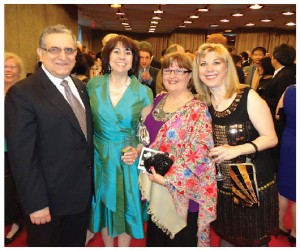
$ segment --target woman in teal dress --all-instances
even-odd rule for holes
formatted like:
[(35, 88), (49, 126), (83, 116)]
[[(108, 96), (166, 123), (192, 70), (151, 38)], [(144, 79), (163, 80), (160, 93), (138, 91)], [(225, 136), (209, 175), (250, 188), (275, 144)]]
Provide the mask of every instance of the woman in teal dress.
[[(135, 136), (138, 122), (142, 108), (152, 103), (153, 98), (151, 89), (139, 83), (135, 75), (139, 65), (139, 54), (138, 49), (132, 39), (121, 35), (109, 40), (105, 46), (102, 53), (103, 67), (103, 76), (95, 77), (89, 81), (87, 88), (89, 93), (91, 106), (94, 120), (94, 144), (95, 148), (94, 169), (95, 197), (92, 203), (92, 210), (90, 224), (90, 230), (94, 233), (101, 231), (101, 233), (105, 246), (113, 246), (114, 242), (114, 237), (118, 237), (118, 246), (129, 246), (131, 237), (138, 239), (144, 238), (144, 233), (143, 222), (147, 220), (146, 211), (146, 207), (144, 211), (138, 185), (138, 171), (137, 167), (138, 161), (137, 157), (139, 154), (138, 140)], [(131, 151), (127, 152), (122, 156), (121, 152), (125, 138), (132, 138), (132, 144)]]

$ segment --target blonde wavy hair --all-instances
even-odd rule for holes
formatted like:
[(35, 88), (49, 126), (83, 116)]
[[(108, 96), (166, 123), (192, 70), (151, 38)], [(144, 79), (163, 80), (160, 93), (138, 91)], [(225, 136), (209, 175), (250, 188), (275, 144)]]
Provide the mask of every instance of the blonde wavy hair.
[(24, 65), (23, 61), (17, 54), (10, 52), (5, 52), (4, 57), (5, 55), (4, 59), (4, 63), (9, 59), (13, 58), (13, 60), (14, 58), (18, 67), (19, 76), (19, 80), (23, 79), (24, 77), (25, 79), (26, 74)]
[(235, 93), (239, 93), (240, 89), (246, 87), (241, 85), (240, 85), (237, 74), (235, 66), (231, 56), (226, 48), (222, 44), (205, 43), (200, 46), (196, 54), (195, 59), (193, 63), (193, 80), (195, 88), (198, 94), (198, 98), (202, 101), (209, 105), (211, 104), (211, 93), (208, 87), (200, 80), (199, 73), (199, 65), (202, 57), (206, 57), (207, 53), (214, 52), (219, 56), (222, 61), (226, 63), (227, 67), (227, 74), (224, 79), (224, 83), (226, 90), (225, 98), (229, 98)]

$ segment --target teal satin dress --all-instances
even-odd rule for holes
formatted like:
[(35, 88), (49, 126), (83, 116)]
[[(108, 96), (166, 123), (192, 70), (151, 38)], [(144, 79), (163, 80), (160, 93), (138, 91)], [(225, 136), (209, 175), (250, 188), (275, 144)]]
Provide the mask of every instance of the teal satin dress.
[(121, 156), (122, 142), (126, 137), (130, 136), (134, 137), (134, 144), (137, 145), (139, 141), (135, 138), (136, 130), (141, 111), (144, 107), (152, 103), (153, 97), (151, 89), (139, 83), (135, 76), (131, 76), (131, 82), (117, 106), (113, 107), (110, 98), (108, 85), (109, 75), (92, 78), (87, 85), (94, 122), (94, 167), (95, 197), (92, 202), (92, 210), (89, 228), (94, 233), (101, 231), (105, 227), (107, 227), (109, 235), (113, 237), (126, 233), (137, 239), (144, 238), (143, 222), (147, 220), (146, 206), (141, 201), (141, 197), (138, 184), (138, 178), (139, 170), (137, 169), (138, 159), (131, 165), (127, 165), (121, 161)]

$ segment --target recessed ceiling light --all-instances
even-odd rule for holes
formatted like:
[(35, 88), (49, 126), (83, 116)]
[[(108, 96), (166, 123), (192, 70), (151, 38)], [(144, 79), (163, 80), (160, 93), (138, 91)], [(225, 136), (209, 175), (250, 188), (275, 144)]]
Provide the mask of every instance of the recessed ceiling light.
[(296, 24), (292, 22), (289, 22), (285, 24), (288, 26), (296, 26)]
[(286, 12), (282, 12), (282, 15), (286, 15), (287, 16), (296, 14), (293, 12), (288, 11)]
[(208, 26), (213, 27), (218, 27), (220, 25), (216, 24), (211, 24)]
[(125, 22), (120, 23), (125, 26), (129, 25), (129, 23)]
[(267, 19), (262, 19), (259, 21), (264, 22), (271, 22), (273, 20), (271, 19), (265, 18)]
[(254, 26), (256, 24), (252, 23), (249, 23), (245, 24), (245, 26)]
[(231, 15), (234, 17), (240, 17), (245, 15), (242, 13), (235, 13)]
[(221, 19), (220, 22), (229, 22), (229, 20), (227, 19)]
[(151, 18), (154, 20), (160, 20), (161, 18), (162, 17), (155, 16)]
[(196, 19), (200, 17), (197, 15), (192, 15), (188, 17), (194, 19)]
[(123, 5), (119, 4), (111, 4), (110, 7), (115, 8), (119, 8)]
[(252, 9), (256, 10), (259, 9), (263, 8), (265, 6), (257, 4), (252, 4), (254, 5), (250, 5), (249, 8)]
[(125, 30), (132, 30), (132, 28), (130, 27), (125, 27)]
[(178, 27), (183, 28), (187, 27), (184, 25), (179, 25)]
[(189, 20), (187, 20), (183, 22), (186, 24), (191, 24), (193, 22)]
[(156, 13), (154, 14), (160, 14), (165, 12), (161, 10), (156, 10), (152, 12)]
[(198, 11), (201, 12), (208, 12), (210, 10), (207, 8), (199, 8)]
[(151, 25), (150, 28), (156, 28), (156, 25)]
[(151, 30), (147, 31), (150, 33), (154, 33), (156, 31)]
[(116, 13), (116, 15), (125, 15), (125, 13), (120, 10), (122, 9), (118, 9)]
[(151, 21), (151, 24), (158, 24), (158, 22), (156, 21)]
[(232, 30), (226, 30), (223, 32), (232, 32)]

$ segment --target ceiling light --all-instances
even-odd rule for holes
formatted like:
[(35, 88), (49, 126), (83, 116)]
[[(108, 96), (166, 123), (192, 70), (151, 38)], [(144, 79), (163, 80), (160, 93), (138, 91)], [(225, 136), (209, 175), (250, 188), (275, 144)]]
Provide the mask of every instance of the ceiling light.
[(220, 25), (216, 24), (211, 24), (208, 26), (213, 27), (218, 27)]
[(199, 8), (198, 11), (201, 12), (208, 12), (210, 10), (207, 8)]
[(194, 19), (196, 19), (200, 17), (196, 15), (192, 15), (188, 17)]
[(231, 15), (234, 17), (239, 17), (244, 16), (244, 14), (240, 13), (235, 13)]
[(221, 19), (220, 22), (229, 22), (229, 20), (227, 19)]
[(289, 22), (285, 24), (288, 26), (296, 26), (296, 24), (292, 22)]
[(154, 33), (156, 31), (151, 30), (147, 31), (150, 33)]
[(272, 20), (273, 19), (269, 19), (265, 18), (267, 19), (262, 19), (259, 21), (264, 22), (271, 22)]
[(125, 27), (125, 30), (132, 30), (132, 28), (130, 27)]
[(126, 22), (122, 22), (121, 24), (125, 26), (128, 26), (130, 24)]
[(119, 4), (111, 4), (110, 7), (115, 8), (119, 8), (123, 5)]
[(149, 28), (149, 32), (151, 30), (155, 31), (155, 28)]
[(223, 32), (232, 32), (232, 30), (226, 30)]
[(252, 23), (249, 23), (245, 24), (245, 26), (254, 26), (256, 24)]
[(156, 28), (156, 25), (151, 25), (150, 28)]
[(286, 16), (290, 15), (294, 15), (296, 13), (288, 11), (286, 12), (282, 12), (282, 15), (286, 15)]
[(161, 18), (162, 17), (155, 16), (151, 18), (155, 20), (160, 20)]
[(189, 20), (187, 20), (183, 22), (186, 24), (191, 24), (193, 22)]
[(177, 27), (181, 28), (185, 28), (187, 26), (183, 25), (180, 25)]
[(116, 13), (116, 15), (125, 15), (125, 13), (120, 10), (122, 9), (118, 9)]
[(158, 24), (158, 22), (156, 21), (151, 21), (151, 24)]
[(252, 9), (256, 10), (259, 9), (263, 8), (265, 6), (257, 4), (252, 4), (254, 5), (250, 5), (249, 8)]
[(156, 13), (154, 14), (160, 14), (165, 12), (159, 9), (152, 12)]

